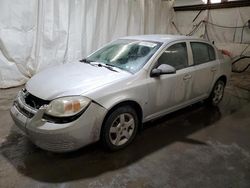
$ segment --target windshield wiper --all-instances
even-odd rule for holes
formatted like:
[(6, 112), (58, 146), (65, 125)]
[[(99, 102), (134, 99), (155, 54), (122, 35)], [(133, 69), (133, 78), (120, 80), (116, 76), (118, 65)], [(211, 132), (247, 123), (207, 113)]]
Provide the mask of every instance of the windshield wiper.
[(93, 65), (97, 65), (99, 67), (104, 67), (112, 71), (117, 72), (119, 72), (113, 68), (114, 67), (108, 64), (97, 62), (92, 62), (89, 64)]
[(91, 61), (86, 59), (86, 58), (79, 60), (79, 62), (90, 63)]

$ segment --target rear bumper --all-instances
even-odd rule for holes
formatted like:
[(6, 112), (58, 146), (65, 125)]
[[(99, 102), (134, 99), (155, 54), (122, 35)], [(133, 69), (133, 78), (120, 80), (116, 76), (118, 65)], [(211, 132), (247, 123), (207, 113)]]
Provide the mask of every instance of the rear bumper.
[(84, 113), (80, 117), (74, 121), (67, 123), (59, 124), (47, 121), (42, 118), (45, 110), (46, 109), (40, 108), (32, 118), (27, 117), (15, 104), (11, 107), (10, 113), (17, 127), (21, 129), (28, 137), (34, 144), (43, 149), (55, 152), (66, 152), (76, 150), (86, 145), (94, 142), (99, 140), (102, 122), (107, 110), (95, 103), (91, 103)]

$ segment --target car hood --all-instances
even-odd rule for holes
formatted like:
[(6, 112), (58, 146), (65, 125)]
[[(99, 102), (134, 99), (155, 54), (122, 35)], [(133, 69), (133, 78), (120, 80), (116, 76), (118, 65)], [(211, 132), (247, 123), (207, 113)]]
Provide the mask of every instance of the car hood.
[(47, 69), (39, 73), (34, 76), (27, 82), (26, 87), (27, 91), (33, 95), (39, 98), (46, 100), (51, 100), (55, 98), (63, 96), (76, 95), (80, 95), (90, 91), (104, 86), (125, 78), (132, 75), (129, 73), (121, 70), (117, 72), (110, 70), (104, 67), (99, 67), (84, 63), (69, 63), (67, 64), (61, 65)]

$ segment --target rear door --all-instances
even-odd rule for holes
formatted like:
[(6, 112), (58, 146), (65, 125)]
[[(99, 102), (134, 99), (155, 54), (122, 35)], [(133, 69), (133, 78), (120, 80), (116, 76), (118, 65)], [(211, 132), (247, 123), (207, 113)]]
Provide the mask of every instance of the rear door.
[(217, 73), (218, 75), (219, 63), (217, 59), (216, 61), (216, 56), (214, 47), (207, 43), (203, 42), (198, 42), (194, 41), (196, 42), (190, 42), (191, 49), (193, 57), (194, 66), (195, 68), (193, 84), (192, 92), (191, 96), (193, 99), (198, 98), (202, 98), (208, 96), (214, 80), (216, 76)]

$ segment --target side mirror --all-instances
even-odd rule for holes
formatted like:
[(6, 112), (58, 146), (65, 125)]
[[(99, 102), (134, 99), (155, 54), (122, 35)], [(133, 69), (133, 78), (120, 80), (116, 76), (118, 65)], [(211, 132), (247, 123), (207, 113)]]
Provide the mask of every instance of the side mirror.
[(176, 73), (176, 69), (173, 67), (169, 65), (165, 64), (162, 64), (156, 68), (154, 68), (151, 72), (150, 76), (153, 77), (157, 77), (163, 74), (172, 74)]

